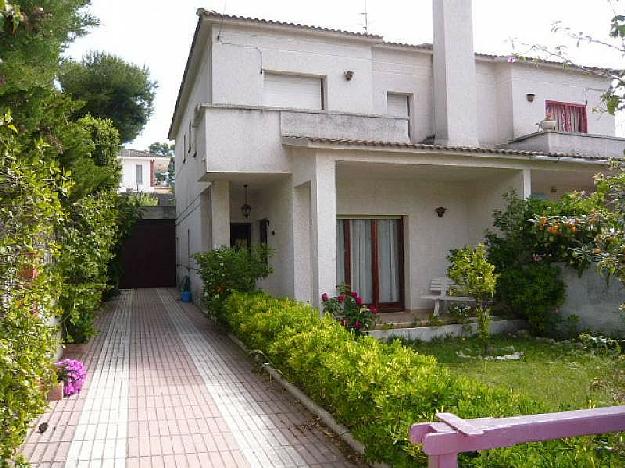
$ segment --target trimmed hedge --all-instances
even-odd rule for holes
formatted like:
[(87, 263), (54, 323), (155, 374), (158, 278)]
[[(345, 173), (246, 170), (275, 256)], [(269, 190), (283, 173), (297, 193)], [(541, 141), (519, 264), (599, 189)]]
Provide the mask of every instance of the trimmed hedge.
[[(262, 293), (247, 294), (235, 293), (228, 299), (225, 309), (227, 322), (233, 331), (249, 348), (263, 352), (272, 365), (314, 400), (329, 411), (365, 445), (368, 460), (385, 462), (395, 466), (413, 466), (427, 463), (424, 454), (407, 440), (408, 429), (413, 422), (434, 420), (436, 412), (449, 411), (465, 418), (493, 416), (497, 417), (544, 412), (540, 405), (507, 389), (490, 387), (476, 381), (454, 375), (439, 365), (434, 357), (420, 354), (396, 342), (385, 344), (369, 337), (357, 338), (329, 316), (321, 317), (315, 308), (287, 299), (276, 299)], [(473, 466), (532, 466), (620, 466), (623, 462), (614, 451), (600, 448), (609, 441), (612, 446), (619, 443), (617, 435), (606, 437), (589, 437), (520, 446), (483, 452), (476, 456), (462, 455), (461, 462)]]

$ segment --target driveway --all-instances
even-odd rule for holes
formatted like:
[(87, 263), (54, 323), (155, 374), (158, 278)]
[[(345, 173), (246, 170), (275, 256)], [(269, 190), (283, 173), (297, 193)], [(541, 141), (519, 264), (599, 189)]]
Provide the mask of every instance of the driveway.
[(143, 466), (201, 467), (354, 466), (355, 461), (317, 421), (311, 414), (274, 382), (254, 372), (252, 362), (193, 305), (178, 302), (175, 290), (159, 289), (124, 290), (121, 296), (105, 305), (98, 323), (100, 334), (92, 340), (87, 352), (80, 357), (88, 367), (88, 382), (80, 395), (51, 403), (49, 409), (35, 424), (48, 423), (48, 429), (42, 433), (33, 429), (24, 446), (24, 453), (34, 466), (70, 467)]

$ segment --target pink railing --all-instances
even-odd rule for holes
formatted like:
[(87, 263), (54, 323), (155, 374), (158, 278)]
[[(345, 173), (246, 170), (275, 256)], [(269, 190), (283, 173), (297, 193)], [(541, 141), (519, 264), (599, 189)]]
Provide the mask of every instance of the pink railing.
[(612, 407), (502, 418), (484, 418), (465, 420), (451, 413), (438, 413), (437, 417), (441, 422), (418, 423), (411, 427), (409, 436), (412, 443), (422, 444), (424, 453), (429, 456), (429, 468), (456, 468), (458, 464), (458, 453), (468, 452), (513, 446), (521, 443), (543, 441), (569, 437), (625, 431), (625, 406)]

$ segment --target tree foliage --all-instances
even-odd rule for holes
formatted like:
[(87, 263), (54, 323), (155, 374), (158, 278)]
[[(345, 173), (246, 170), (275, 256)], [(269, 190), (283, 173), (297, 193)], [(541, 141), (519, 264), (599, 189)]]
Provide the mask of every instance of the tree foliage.
[(141, 67), (128, 63), (116, 56), (100, 52), (92, 52), (85, 57), (82, 62), (66, 61), (62, 65), (59, 78), (63, 91), (75, 99), (83, 102), (83, 106), (79, 111), (80, 115), (90, 114), (95, 117), (111, 119), (120, 134), (122, 142), (128, 142), (134, 140), (146, 124), (153, 110), (153, 103), (155, 95), (156, 83), (149, 79), (149, 70), (145, 67)]
[(77, 37), (85, 34), (88, 28), (97, 24), (97, 19), (85, 12), (84, 7), (89, 4), (90, 0), (11, 0), (11, 2), (0, 0), (0, 96), (37, 87), (50, 87), (58, 70), (58, 58), (70, 41)]
[(166, 142), (155, 142), (150, 144), (148, 148), (148, 152), (162, 156), (167, 156), (174, 157), (175, 144), (169, 144)]

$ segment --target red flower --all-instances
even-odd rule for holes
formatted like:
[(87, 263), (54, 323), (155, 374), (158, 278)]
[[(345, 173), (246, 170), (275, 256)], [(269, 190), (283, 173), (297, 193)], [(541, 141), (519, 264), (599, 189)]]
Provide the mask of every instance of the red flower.
[(359, 330), (361, 327), (362, 326), (360, 321), (358, 320), (357, 320), (354, 325), (354, 328)]
[(339, 303), (343, 303), (345, 299), (345, 295), (342, 294), (337, 297), (339, 298), (337, 298)]
[(357, 298), (358, 297), (358, 293), (354, 291), (353, 292), (352, 290), (351, 295), (353, 298)]
[(323, 302), (327, 302), (329, 299), (329, 297), (327, 293), (323, 293), (321, 297), (321, 298)]
[(378, 313), (378, 310), (376, 306), (371, 306), (369, 309), (371, 313), (376, 314)]
[(357, 297), (355, 298), (356, 304), (361, 305), (363, 304), (363, 299), (361, 297)]

